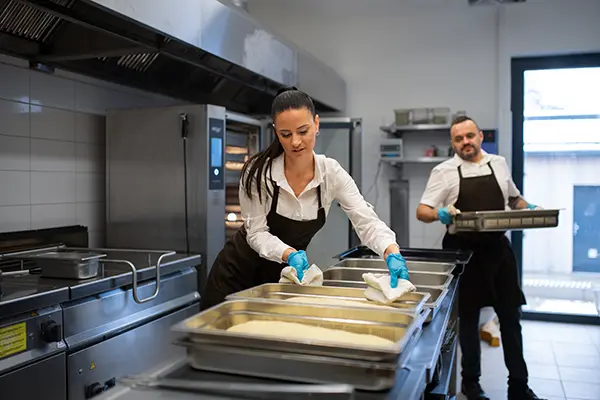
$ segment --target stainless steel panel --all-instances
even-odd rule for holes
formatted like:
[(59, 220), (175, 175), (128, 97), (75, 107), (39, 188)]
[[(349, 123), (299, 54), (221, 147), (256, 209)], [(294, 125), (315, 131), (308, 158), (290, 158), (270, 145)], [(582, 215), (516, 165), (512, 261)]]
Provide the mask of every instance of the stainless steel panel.
[(390, 228), (396, 233), (398, 245), (402, 248), (410, 246), (409, 221), (410, 221), (409, 214), (410, 205), (409, 192), (409, 182), (406, 180), (392, 180), (389, 182), (390, 200)]
[[(32, 362), (66, 350), (66, 346), (63, 340), (62, 331), (64, 326), (63, 321), (62, 308), (58, 305), (54, 306), (25, 313), (11, 317), (0, 316), (0, 329), (4, 329), (11, 328), (13, 338), (11, 341), (13, 345), (18, 344), (20, 340), (24, 341), (24, 350), (19, 353), (11, 354), (5, 353), (4, 358), (0, 358), (0, 375), (14, 369)], [(7, 338), (5, 334), (2, 338), (2, 345)], [(9, 349), (4, 347), (1, 349), (3, 353)]]
[[(286, 304), (247, 300), (230, 300), (183, 321), (174, 327), (176, 331), (187, 333), (191, 341), (249, 348), (275, 350), (288, 353), (297, 353), (376, 361), (396, 358), (402, 351), (413, 332), (420, 327), (418, 315), (388, 312), (384, 310), (312, 305), (314, 304)], [(254, 320), (291, 322), (357, 333), (372, 334), (393, 341), (394, 345), (387, 347), (359, 346), (351, 346), (336, 342), (326, 341), (306, 341), (295, 339), (235, 333), (226, 331), (229, 327)]]
[(86, 387), (96, 384), (103, 386), (113, 378), (118, 379), (125, 376), (142, 373), (150, 366), (163, 362), (168, 359), (182, 357), (185, 353), (184, 349), (172, 344), (174, 340), (178, 339), (181, 335), (169, 329), (172, 325), (198, 312), (199, 304), (195, 304), (154, 321), (68, 356), (67, 363), (69, 400), (85, 400)]
[[(365, 287), (367, 286), (362, 277), (362, 274), (367, 273), (382, 273), (382, 269), (372, 268), (346, 268), (334, 267), (323, 272), (324, 286), (340, 286), (332, 283), (336, 281), (354, 282), (355, 284), (346, 287)], [(452, 275), (443, 273), (425, 272), (410, 272), (410, 279), (412, 284), (418, 286), (447, 287), (453, 279)]]
[(347, 96), (347, 90), (345, 81), (334, 69), (319, 61), (313, 56), (307, 53), (301, 52), (297, 52), (297, 56), (298, 74), (297, 73), (298, 88), (306, 92), (319, 101), (344, 113), (347, 108), (346, 100)]
[(276, 35), (260, 26), (258, 22), (245, 12), (231, 8), (215, 0), (197, 0), (201, 5), (202, 22), (199, 26), (202, 27), (202, 49), (282, 84), (289, 86), (297, 85), (297, 72), (296, 51)]
[[(328, 265), (332, 259), (331, 254), (342, 251), (349, 246), (351, 224), (338, 201), (334, 199), (327, 213), (327, 220), (323, 227), (312, 239), (306, 251), (310, 255), (311, 261), (317, 265)], [(320, 134), (316, 140), (314, 151), (319, 154), (323, 154), (336, 160), (346, 171), (351, 172), (351, 146), (353, 125), (350, 121), (346, 122), (341, 122), (337, 119), (323, 118), (319, 127)]]
[[(168, 312), (199, 300), (197, 274), (194, 268), (189, 269), (167, 276), (161, 281), (161, 289), (157, 297), (148, 302), (139, 304), (132, 300), (132, 288), (119, 288), (98, 295), (69, 302), (63, 304), (63, 312), (65, 324), (64, 337), (71, 351), (107, 338), (140, 324), (157, 316)], [(145, 297), (154, 292), (155, 283), (151, 281), (137, 287), (141, 296)]]
[[(295, 303), (291, 299), (300, 298), (307, 301), (313, 300), (318, 304), (319, 299), (328, 300), (326, 299), (349, 301), (353, 302), (346, 307), (372, 307), (377, 305), (369, 301), (364, 295), (364, 290), (356, 288), (342, 288), (319, 286), (303, 286), (292, 284), (276, 284), (265, 284), (232, 294), (227, 299), (235, 300), (235, 299), (264, 300), (271, 302), (276, 301), (282, 302), (285, 304)], [(420, 312), (423, 306), (429, 299), (430, 295), (426, 293), (421, 293), (411, 292), (404, 295), (399, 299), (385, 308), (386, 310), (416, 313)]]
[[(111, 247), (126, 247), (143, 249), (166, 248), (181, 252), (189, 252), (203, 254), (203, 266), (210, 266), (224, 244), (225, 232), (223, 217), (225, 211), (224, 190), (208, 190), (209, 159), (208, 130), (208, 117), (225, 119), (225, 109), (221, 107), (201, 105), (152, 109), (123, 110), (109, 113), (107, 121), (107, 244)], [(187, 213), (189, 242), (186, 238), (186, 177), (184, 165), (184, 146), (180, 114), (187, 114), (189, 122), (187, 145)]]
[(16, 399), (23, 400), (34, 400), (38, 399), (49, 400), (65, 400), (67, 396), (66, 383), (67, 379), (66, 372), (66, 355), (62, 353), (24, 367), (0, 376), (0, 398), (8, 400)]
[[(455, 268), (455, 264), (444, 263), (412, 261), (408, 260), (406, 263), (409, 272), (430, 272), (450, 274)], [(333, 267), (354, 268), (369, 268), (387, 270), (387, 265), (385, 261), (380, 259), (347, 258), (333, 265)]]
[(168, 3), (157, 0), (130, 0), (126, 1), (106, 0), (88, 0), (199, 48), (223, 59), (252, 71), (282, 85), (294, 85), (305, 91), (317, 100), (341, 112), (346, 109), (346, 83), (337, 72), (297, 46), (265, 28), (249, 14), (234, 7), (229, 7), (216, 0), (174, 0)]
[(174, 0), (169, 6), (160, 0), (87, 0), (103, 6), (168, 35), (197, 47), (201, 47), (202, 35), (203, 31), (202, 26), (202, 2), (197, 0)]
[(283, 358), (280, 352), (275, 351), (244, 349), (239, 348), (191, 343), (188, 347), (188, 359), (191, 366), (196, 369), (291, 381), (318, 383), (343, 382), (351, 385), (356, 388), (366, 390), (383, 390), (392, 387), (395, 381), (396, 373), (396, 363), (368, 362), (359, 362), (325, 357), (296, 354), (287, 354)]
[[(202, 251), (205, 256), (205, 262), (207, 275), (218, 254), (225, 245), (225, 225), (223, 219), (225, 212), (225, 190), (208, 190), (208, 182), (200, 184), (203, 174), (206, 181), (211, 169), (208, 164), (210, 147), (206, 133), (201, 132), (208, 132), (208, 118), (214, 118), (222, 120), (225, 128), (225, 109), (217, 106), (206, 106), (206, 119), (203, 124), (198, 126), (194, 136), (190, 135), (191, 140), (190, 144), (194, 151), (190, 156), (190, 160), (194, 160), (188, 169), (189, 182), (192, 186), (188, 200), (191, 205), (195, 198), (205, 197), (204, 208), (196, 207), (196, 216), (189, 215), (194, 223), (190, 225), (190, 232), (203, 232), (204, 242)], [(197, 164), (204, 160), (204, 168)], [(196, 225), (201, 221), (205, 221), (205, 225)], [(223, 144), (226, 145), (226, 136)], [(197, 238), (202, 241), (202, 236)]]

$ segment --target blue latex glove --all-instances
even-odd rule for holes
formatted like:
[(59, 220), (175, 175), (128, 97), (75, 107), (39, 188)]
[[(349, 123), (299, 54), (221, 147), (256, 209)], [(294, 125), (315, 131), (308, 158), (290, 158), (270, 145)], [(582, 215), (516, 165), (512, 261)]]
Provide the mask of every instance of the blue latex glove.
[(448, 225), (452, 224), (453, 220), (453, 217), (447, 207), (442, 208), (438, 209), (437, 213), (439, 221), (443, 224)]
[(537, 208), (538, 208), (538, 206), (530, 203), (530, 204), (527, 205), (526, 208), (527, 209), (533, 210)]
[(304, 250), (300, 250), (292, 253), (288, 257), (287, 261), (288, 265), (292, 267), (296, 270), (299, 281), (302, 282), (304, 275), (305, 271), (308, 270), (309, 266), (307, 256)]
[(386, 261), (387, 266), (390, 273), (390, 282), (391, 288), (396, 288), (398, 285), (398, 280), (401, 279), (409, 280), (409, 277), (405, 259), (403, 257), (400, 253), (394, 253), (387, 256)]

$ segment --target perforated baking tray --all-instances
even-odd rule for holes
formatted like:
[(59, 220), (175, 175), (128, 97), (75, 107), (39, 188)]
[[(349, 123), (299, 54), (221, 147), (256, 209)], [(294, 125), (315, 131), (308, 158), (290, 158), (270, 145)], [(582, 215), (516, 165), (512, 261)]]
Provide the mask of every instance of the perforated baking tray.
[(549, 210), (527, 210), (493, 211), (466, 212), (456, 215), (452, 231), (457, 232), (487, 232), (530, 229), (535, 228), (550, 228), (558, 226), (560, 209), (551, 209)]

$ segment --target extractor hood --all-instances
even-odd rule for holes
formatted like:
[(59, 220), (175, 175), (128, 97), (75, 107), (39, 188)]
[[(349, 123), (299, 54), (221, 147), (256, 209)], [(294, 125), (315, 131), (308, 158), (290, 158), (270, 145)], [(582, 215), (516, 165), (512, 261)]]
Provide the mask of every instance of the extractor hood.
[(346, 101), (346, 88), (344, 80), (330, 67), (265, 29), (247, 13), (235, 7), (230, 7), (217, 0), (0, 0), (0, 52), (30, 60), (32, 66), (60, 68), (117, 83), (163, 94), (190, 102), (217, 104), (235, 111), (252, 114), (269, 114), (271, 100), (279, 87), (295, 85), (313, 97), (320, 112), (344, 111)]

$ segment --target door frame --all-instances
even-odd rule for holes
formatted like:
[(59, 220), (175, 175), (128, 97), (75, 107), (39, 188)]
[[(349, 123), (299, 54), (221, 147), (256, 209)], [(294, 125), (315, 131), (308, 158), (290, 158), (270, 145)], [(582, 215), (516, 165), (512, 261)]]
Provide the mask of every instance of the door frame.
[[(335, 129), (347, 129), (349, 133), (349, 157), (350, 171), (347, 171), (354, 180), (360, 192), (361, 191), (362, 179), (362, 118), (340, 117), (322, 117), (320, 120), (320, 128)], [(350, 220), (348, 219), (349, 228), (348, 243), (348, 248), (360, 245), (360, 241), (353, 228)]]
[[(569, 68), (600, 67), (600, 53), (579, 53), (577, 54), (567, 54), (551, 56), (527, 57), (517, 57), (511, 59), (511, 102), (512, 124), (512, 176), (517, 187), (521, 189), (523, 196), (527, 199), (527, 194), (523, 193), (524, 173), (524, 141), (523, 137), (524, 109), (524, 71)], [(596, 316), (590, 316), (563, 314), (544, 313), (527, 311), (522, 314), (524, 319), (570, 323), (578, 323), (600, 325), (600, 318)], [(511, 231), (511, 242), (517, 261), (519, 275), (522, 286), (523, 274), (522, 258), (523, 254), (523, 231)]]

